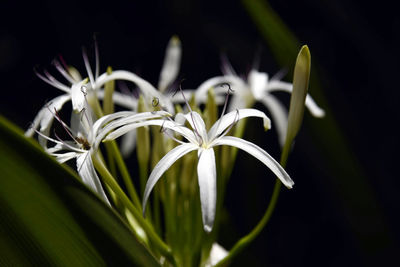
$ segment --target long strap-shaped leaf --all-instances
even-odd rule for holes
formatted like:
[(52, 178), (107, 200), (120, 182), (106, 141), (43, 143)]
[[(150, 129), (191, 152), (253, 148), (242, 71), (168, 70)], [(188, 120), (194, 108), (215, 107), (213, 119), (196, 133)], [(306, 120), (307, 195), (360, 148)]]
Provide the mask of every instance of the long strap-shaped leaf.
[(159, 266), (152, 254), (140, 243), (136, 239), (130, 230), (117, 214), (108, 207), (95, 195), (80, 182), (75, 174), (67, 168), (60, 165), (46, 154), (32, 141), (24, 137), (19, 129), (0, 116), (0, 266), (134, 266)]

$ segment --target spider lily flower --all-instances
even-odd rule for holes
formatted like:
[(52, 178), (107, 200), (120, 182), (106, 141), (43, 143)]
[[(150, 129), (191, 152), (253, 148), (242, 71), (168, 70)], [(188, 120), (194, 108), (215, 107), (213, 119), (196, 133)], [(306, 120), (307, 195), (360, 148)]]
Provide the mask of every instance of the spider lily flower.
[[(83, 182), (99, 195), (104, 201), (110, 205), (99, 178), (93, 165), (92, 156), (98, 151), (100, 143), (106, 134), (103, 126), (116, 119), (120, 118), (125, 113), (121, 112), (104, 116), (94, 122), (92, 112), (89, 105), (87, 103), (83, 110), (78, 114), (72, 112), (71, 123), (71, 127), (61, 120), (55, 110), (53, 114), (49, 107), (49, 112), (53, 115), (55, 119), (59, 121), (72, 140), (66, 141), (61, 139), (56, 135), (55, 139), (36, 130), (40, 137), (55, 144), (54, 146), (49, 148), (44, 147), (46, 152), (55, 157), (60, 164), (76, 158), (76, 169)], [(160, 118), (168, 113), (162, 111), (160, 112), (149, 112), (132, 115), (132, 120), (140, 121), (150, 119)]]
[[(257, 71), (256, 69), (252, 69), (249, 73), (246, 80), (238, 76), (228, 62), (223, 64), (224, 76), (218, 76), (205, 81), (198, 88), (196, 92), (196, 98), (205, 94), (211, 87), (215, 87), (219, 84), (225, 83), (229, 83), (234, 90), (234, 94), (228, 109), (229, 110), (239, 109), (252, 106), (256, 102), (261, 102), (270, 112), (277, 130), (280, 143), (283, 146), (285, 140), (287, 128), (287, 122), (288, 114), (287, 109), (272, 93), (280, 91), (292, 93), (293, 87), (291, 83), (286, 82), (279, 80), (279, 75), (269, 78), (267, 73)], [(324, 117), (325, 113), (315, 102), (310, 95), (307, 95), (305, 105), (313, 116), (319, 118)], [(216, 94), (220, 95), (224, 93), (223, 88), (214, 88)]]
[[(108, 135), (104, 140), (112, 140), (122, 135), (135, 128), (146, 125), (158, 125), (167, 130), (171, 130), (185, 138), (189, 142), (184, 142), (175, 138), (166, 131), (166, 134), (181, 144), (168, 152), (157, 164), (154, 168), (147, 182), (144, 194), (143, 204), (144, 210), (150, 194), (157, 182), (168, 168), (180, 158), (192, 151), (197, 150), (198, 158), (198, 164), (197, 168), (201, 205), (203, 225), (206, 232), (210, 232), (213, 226), (215, 215), (217, 194), (216, 181), (216, 165), (214, 151), (214, 146), (226, 145), (236, 147), (243, 150), (256, 158), (266, 165), (282, 182), (287, 187), (291, 189), (294, 183), (286, 172), (266, 151), (254, 144), (243, 139), (226, 135), (236, 122), (244, 118), (249, 117), (258, 117), (263, 119), (265, 129), (270, 129), (270, 120), (264, 113), (255, 109), (240, 109), (223, 115), (207, 132), (204, 121), (197, 112), (191, 111), (186, 114), (178, 113), (175, 117), (176, 121), (168, 120), (153, 120), (140, 123), (132, 123), (129, 116), (115, 122), (112, 126), (115, 130)], [(186, 121), (190, 124), (191, 128), (186, 127), (177, 121)]]
[[(66, 93), (53, 99), (40, 110), (34, 119), (31, 128), (26, 131), (25, 135), (31, 137), (34, 133), (36, 129), (40, 126), (40, 132), (47, 135), (53, 121), (53, 110), (60, 111), (66, 102), (71, 101), (75, 112), (80, 112), (83, 108), (85, 104), (85, 98), (81, 91), (84, 91), (90, 99), (94, 90), (98, 91), (98, 96), (101, 100), (104, 96), (104, 91), (98, 89), (105, 84), (103, 83), (98, 83), (99, 73), (99, 59), (97, 46), (96, 46), (95, 52), (96, 64), (94, 76), (88, 59), (85, 51), (83, 51), (83, 57), (87, 73), (90, 78), (83, 79), (79, 73), (75, 68), (67, 66), (63, 60), (53, 60), (53, 64), (59, 73), (67, 80), (68, 84), (65, 84), (59, 81), (45, 69), (42, 74), (35, 70), (36, 75), (43, 81)], [(114, 102), (120, 106), (128, 108), (135, 105), (136, 102), (120, 93), (115, 92), (113, 96)]]

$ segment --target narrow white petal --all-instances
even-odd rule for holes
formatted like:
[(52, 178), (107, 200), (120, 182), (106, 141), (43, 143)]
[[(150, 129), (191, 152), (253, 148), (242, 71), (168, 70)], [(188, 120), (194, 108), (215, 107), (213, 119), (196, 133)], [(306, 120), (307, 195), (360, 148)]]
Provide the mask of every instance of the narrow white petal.
[(99, 177), (98, 177), (93, 164), (89, 150), (85, 153), (83, 153), (77, 157), (77, 169), (79, 174), (82, 179), (83, 182), (94, 191), (99, 194), (99, 195), (107, 204), (111, 205), (108, 200), (106, 195), (101, 184)]
[(268, 84), (268, 91), (284, 91), (289, 93), (293, 92), (292, 91), (293, 86), (292, 83), (282, 81), (278, 80), (271, 80)]
[[(113, 95), (113, 100), (114, 104), (131, 110), (136, 110), (137, 104), (137, 99), (131, 95), (118, 92), (119, 91), (114, 91), (112, 97)], [(98, 90), (97, 93), (97, 97), (98, 95), (99, 99), (104, 99), (104, 90)]]
[(144, 192), (143, 203), (142, 208), (143, 206), (143, 215), (145, 212), (146, 204), (148, 200), (150, 194), (154, 186), (164, 173), (170, 166), (180, 158), (186, 154), (198, 148), (192, 144), (188, 143), (187, 144), (183, 144), (176, 147), (167, 153), (157, 164), (154, 168), (147, 182), (146, 187)]
[(325, 116), (325, 111), (321, 108), (320, 108), (309, 94), (307, 94), (305, 104), (307, 108), (314, 117), (320, 118)]
[[(54, 114), (55, 110), (59, 111), (68, 100), (70, 100), (70, 94), (66, 94), (57, 97), (53, 99), (50, 103), (45, 105), (39, 112), (35, 118), (30, 128), (26, 131), (25, 135), (29, 137), (33, 136), (36, 129), (40, 126), (40, 130), (44, 135), (48, 136), (50, 131), (51, 126), (54, 119)], [(48, 144), (46, 139), (39, 135), (38, 139), (40, 144), (44, 147)]]
[(200, 135), (204, 142), (207, 142), (208, 140), (207, 132), (204, 120), (202, 119), (201, 115), (194, 111), (186, 114), (185, 115), (186, 120), (187, 120), (194, 131), (198, 131), (196, 132)]
[(215, 216), (217, 195), (216, 176), (216, 167), (214, 151), (211, 147), (210, 149), (203, 149), (199, 150), (198, 155), (199, 157), (197, 169), (198, 176), (198, 180), (200, 191), (200, 196), (202, 215), (204, 230), (209, 233), (213, 227)]
[(136, 144), (136, 130), (133, 130), (127, 133), (122, 137), (120, 149), (121, 149), (121, 152), (124, 157), (128, 157), (132, 153), (135, 148)]
[[(305, 104), (307, 108), (314, 117), (316, 117), (320, 118), (325, 116), (325, 111), (321, 108), (320, 108), (309, 94), (307, 94)], [(291, 83), (280, 81), (271, 81), (268, 85), (268, 90), (269, 92), (276, 91), (282, 91), (290, 93), (292, 93), (293, 86)]]
[(268, 95), (261, 99), (261, 101), (271, 113), (273, 124), (276, 129), (278, 135), (279, 141), (281, 146), (283, 146), (285, 141), (287, 128), (288, 118), (288, 113), (286, 109), (274, 95), (268, 94)]
[(64, 163), (72, 159), (77, 157), (77, 153), (75, 152), (67, 152), (65, 153), (49, 153), (49, 155), (54, 156), (56, 159), (60, 164)]
[[(93, 127), (93, 131), (95, 138), (94, 142), (94, 146), (97, 147), (100, 143), (107, 135), (109, 132), (113, 131), (118, 128), (119, 132), (113, 134), (116, 136), (112, 137), (106, 139), (108, 140), (112, 140), (118, 137), (135, 128), (147, 125), (158, 125), (163, 123), (150, 124), (143, 122), (143, 125), (137, 125), (137, 123), (148, 120), (154, 119), (166, 116), (170, 116), (170, 114), (164, 111), (150, 112), (146, 112), (138, 113), (130, 111), (121, 111), (123, 112), (118, 112), (104, 116), (95, 122)], [(127, 126), (121, 130), (120, 126)], [(135, 125), (131, 128), (128, 127), (133, 124)], [(100, 128), (104, 126), (102, 125), (107, 125), (103, 128)], [(162, 122), (165, 120), (159, 120)]]
[(269, 119), (265, 114), (265, 113), (255, 109), (241, 109), (233, 111), (232, 111), (228, 113), (223, 116), (217, 121), (214, 124), (209, 131), (208, 135), (209, 139), (209, 140), (213, 140), (226, 130), (229, 126), (244, 118), (249, 117), (258, 117), (263, 118), (263, 124), (265, 129), (267, 129), (271, 128), (271, 124)]
[(236, 93), (236, 91), (232, 96), (230, 102), (228, 106), (228, 111), (234, 111), (234, 110), (247, 108), (251, 106), (253, 106), (252, 105), (254, 101), (254, 97), (250, 90), (246, 90), (248, 91), (240, 91)]
[[(107, 125), (102, 133), (102, 136), (97, 137), (100, 139), (104, 138), (105, 141), (109, 140), (113, 140), (130, 131), (140, 127), (152, 125), (157, 126), (161, 126), (165, 129), (170, 129), (181, 135), (191, 142), (191, 143), (198, 144), (196, 138), (191, 130), (184, 126), (178, 124), (172, 121), (162, 120), (151, 120), (147, 121), (127, 124), (122, 124), (125, 125), (113, 131), (113, 127), (115, 127), (118, 122), (112, 125)], [(107, 135), (108, 131), (110, 133)]]
[(122, 70), (117, 70), (109, 74), (105, 73), (99, 76), (98, 80), (96, 82), (96, 89), (101, 88), (106, 82), (113, 80), (123, 80), (132, 82), (136, 84), (141, 91), (145, 97), (150, 99), (154, 97), (158, 98), (160, 105), (166, 108), (169, 112), (173, 112), (174, 108), (172, 102), (161, 94), (154, 86), (134, 73)]
[(173, 36), (170, 40), (167, 47), (164, 61), (162, 69), (160, 75), (158, 87), (161, 92), (164, 92), (168, 87), (176, 78), (179, 72), (180, 65), (181, 59), (181, 42), (177, 36)]
[(293, 181), (287, 173), (278, 162), (273, 159), (268, 153), (261, 148), (254, 144), (245, 140), (238, 138), (230, 136), (226, 136), (217, 140), (214, 145), (227, 145), (236, 147), (245, 151), (259, 160), (269, 168), (281, 181), (286, 187), (291, 188), (293, 187), (294, 183)]
[(251, 70), (248, 76), (248, 82), (255, 99), (260, 100), (264, 95), (264, 93), (267, 88), (268, 80), (268, 76), (267, 74), (263, 72), (259, 72), (256, 70)]
[[(228, 75), (224, 76), (220, 76), (214, 77), (209, 79), (204, 82), (197, 88), (195, 97), (197, 102), (199, 98), (200, 99), (207, 99), (207, 93), (211, 88), (220, 87), (221, 84), (225, 84), (228, 83), (234, 91), (239, 90), (243, 90), (244, 87), (245, 89), (245, 82), (240, 78), (236, 76)], [(225, 87), (225, 93), (227, 89)]]

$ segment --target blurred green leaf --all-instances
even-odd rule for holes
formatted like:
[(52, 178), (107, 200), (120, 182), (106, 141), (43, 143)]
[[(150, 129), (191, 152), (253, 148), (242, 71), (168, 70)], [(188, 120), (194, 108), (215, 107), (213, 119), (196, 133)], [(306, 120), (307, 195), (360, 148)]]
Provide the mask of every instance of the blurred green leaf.
[[(367, 176), (353, 152), (329, 106), (328, 102), (324, 95), (315, 62), (314, 59), (310, 80), (310, 90), (313, 97), (326, 112), (326, 116), (322, 119), (306, 118), (305, 122), (312, 135), (313, 140), (324, 156), (328, 168), (327, 172), (331, 175), (330, 181), (336, 191), (336, 195), (340, 201), (354, 232), (360, 242), (361, 247), (369, 254), (377, 254), (387, 246), (390, 246), (393, 241), (388, 232), (374, 191), (366, 178)], [(278, 14), (273, 10), (266, 0), (241, 0), (244, 6), (278, 62), (283, 67), (292, 66), (301, 43), (280, 18)], [(359, 220), (363, 220), (363, 227), (359, 227)]]
[(130, 266), (134, 265), (147, 266), (160, 266), (155, 259), (142, 244), (137, 241), (131, 231), (116, 213), (112, 210), (78, 180), (77, 176), (66, 167), (62, 166), (43, 152), (41, 148), (32, 140), (26, 139), (16, 127), (0, 116), (0, 266)]

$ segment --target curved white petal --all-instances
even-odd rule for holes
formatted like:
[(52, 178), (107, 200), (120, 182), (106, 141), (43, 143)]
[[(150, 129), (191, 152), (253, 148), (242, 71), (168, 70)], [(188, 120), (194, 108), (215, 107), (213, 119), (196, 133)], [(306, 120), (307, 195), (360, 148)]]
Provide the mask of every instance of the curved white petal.
[(251, 70), (248, 76), (248, 80), (249, 86), (253, 94), (255, 99), (260, 100), (264, 95), (265, 90), (267, 89), (268, 81), (268, 76), (266, 73), (262, 72), (257, 72), (259, 71), (252, 69), (254, 70)]
[(206, 99), (207, 97), (207, 93), (209, 89), (216, 87), (222, 84), (226, 83), (230, 84), (231, 88), (235, 91), (237, 90), (241, 90), (246, 87), (246, 83), (240, 78), (236, 76), (231, 75), (227, 75), (225, 76), (220, 76), (214, 77), (209, 79), (204, 82), (197, 88), (195, 97), (197, 102), (198, 100), (196, 99)]
[(71, 86), (71, 92), (72, 106), (74, 111), (76, 112), (80, 112), (85, 106), (85, 95), (83, 85), (87, 83), (87, 81), (86, 79), (82, 81)]
[(120, 147), (121, 153), (124, 157), (128, 157), (132, 153), (136, 146), (136, 130), (132, 130), (124, 135), (122, 138)]
[(61, 164), (66, 162), (72, 159), (77, 157), (77, 153), (75, 152), (68, 152), (64, 153), (50, 153), (48, 154), (56, 158), (57, 161)]
[[(93, 131), (95, 134), (95, 138), (94, 145), (97, 146), (105, 138), (107, 134), (119, 128), (118, 130), (119, 134), (113, 133), (115, 136), (112, 138), (107, 136), (107, 140), (112, 140), (118, 137), (135, 128), (147, 125), (158, 125), (163, 124), (159, 122), (154, 124), (149, 124), (143, 121), (150, 120), (160, 118), (166, 116), (171, 116), (168, 112), (163, 111), (151, 112), (146, 112), (138, 113), (130, 111), (121, 111), (123, 112), (118, 112), (104, 116), (95, 122), (93, 127)], [(103, 128), (100, 128), (104, 125), (107, 125)], [(141, 121), (143, 124), (138, 125)], [(162, 122), (165, 120), (158, 120)], [(129, 127), (133, 124), (132, 128)]]
[(228, 106), (228, 111), (233, 111), (237, 109), (242, 109), (250, 107), (254, 101), (254, 97), (250, 90), (244, 90), (233, 94), (231, 98), (230, 102)]
[(114, 80), (124, 80), (132, 82), (136, 84), (139, 88), (145, 97), (150, 98), (154, 97), (158, 99), (161, 106), (165, 107), (169, 112), (173, 112), (174, 108), (172, 102), (161, 94), (156, 88), (148, 82), (137, 75), (131, 72), (122, 70), (117, 70), (109, 74), (105, 73), (100, 75), (96, 83), (96, 89), (100, 88), (109, 81)]
[(314, 117), (321, 118), (325, 116), (325, 111), (321, 108), (320, 108), (309, 94), (307, 94), (306, 99), (306, 100), (305, 104), (307, 108)]
[(268, 95), (261, 99), (261, 101), (271, 113), (273, 125), (277, 132), (280, 144), (283, 147), (286, 137), (287, 126), (288, 120), (288, 113), (286, 109), (274, 95), (268, 94)]
[(177, 36), (173, 36), (170, 40), (167, 47), (164, 61), (162, 69), (160, 75), (158, 87), (161, 92), (164, 92), (168, 87), (176, 78), (179, 72), (181, 57), (181, 42)]
[(109, 205), (111, 205), (107, 198), (107, 197), (104, 191), (99, 178), (94, 168), (94, 167), (91, 156), (89, 151), (85, 152), (87, 153), (83, 153), (77, 157), (77, 169), (79, 174), (82, 179), (83, 182), (94, 191), (99, 194), (100, 197)]
[(153, 188), (157, 182), (168, 168), (181, 157), (190, 152), (197, 149), (198, 147), (190, 143), (186, 143), (188, 144), (183, 144), (176, 147), (167, 153), (157, 164), (150, 175), (145, 188), (143, 200), (143, 215), (145, 212), (146, 204), (148, 200), (150, 194)]
[[(137, 104), (137, 99), (131, 95), (118, 92), (119, 91), (114, 91), (112, 96), (114, 104), (115, 104), (122, 107), (133, 110), (136, 110)], [(104, 99), (104, 90), (98, 90), (97, 93), (97, 97), (98, 95), (99, 99)]]
[(50, 128), (52, 122), (54, 118), (54, 110), (55, 110), (59, 111), (67, 101), (69, 101), (71, 98), (69, 94), (65, 94), (55, 98), (52, 100), (41, 109), (36, 116), (30, 128), (26, 131), (25, 135), (28, 137), (31, 137), (39, 126), (40, 124), (40, 131), (43, 132)]
[(282, 81), (278, 80), (270, 80), (270, 82), (268, 84), (267, 90), (270, 91), (284, 91), (289, 93), (293, 92), (292, 91), (293, 86), (292, 83)]
[[(151, 120), (147, 121), (127, 124), (125, 124), (116, 130), (115, 124), (105, 127), (103, 132), (99, 139), (104, 139), (105, 141), (109, 140), (113, 140), (130, 131), (139, 127), (147, 126), (151, 125), (158, 126), (162, 126), (163, 128), (172, 130), (186, 138), (190, 143), (198, 144), (196, 138), (191, 130), (184, 126), (178, 124), (172, 121), (164, 120)], [(109, 133), (107, 136), (108, 131)], [(120, 122), (115, 122), (118, 123)]]
[(201, 115), (194, 111), (192, 112), (190, 112), (184, 115), (186, 119), (189, 123), (193, 130), (197, 132), (205, 143), (206, 141), (207, 143), (208, 139), (207, 132), (204, 120), (202, 119)]
[[(309, 94), (307, 94), (305, 104), (307, 108), (314, 117), (316, 117), (320, 118), (325, 116), (325, 111), (321, 108), (320, 108)], [(293, 87), (291, 83), (275, 80), (276, 81), (271, 81), (268, 85), (268, 92), (277, 91), (282, 91), (290, 93), (292, 93), (292, 91)]]
[(223, 116), (217, 121), (214, 124), (209, 131), (208, 135), (209, 139), (209, 140), (213, 140), (226, 130), (229, 126), (244, 118), (249, 117), (258, 117), (263, 118), (263, 124), (265, 129), (267, 129), (271, 128), (271, 125), (270, 120), (265, 114), (265, 113), (260, 111), (256, 109), (240, 109), (238, 110), (232, 111), (228, 113)]
[(198, 154), (199, 158), (197, 168), (199, 188), (200, 190), (200, 196), (202, 215), (204, 230), (209, 233), (213, 227), (215, 216), (217, 195), (216, 174), (216, 167), (214, 151), (211, 147), (208, 149), (199, 149)]
[(280, 180), (286, 187), (291, 188), (293, 187), (294, 183), (293, 181), (287, 173), (278, 162), (273, 159), (268, 153), (261, 148), (254, 144), (245, 140), (235, 137), (230, 136), (226, 136), (217, 140), (213, 145), (227, 145), (236, 147), (245, 151), (259, 160), (269, 168)]

